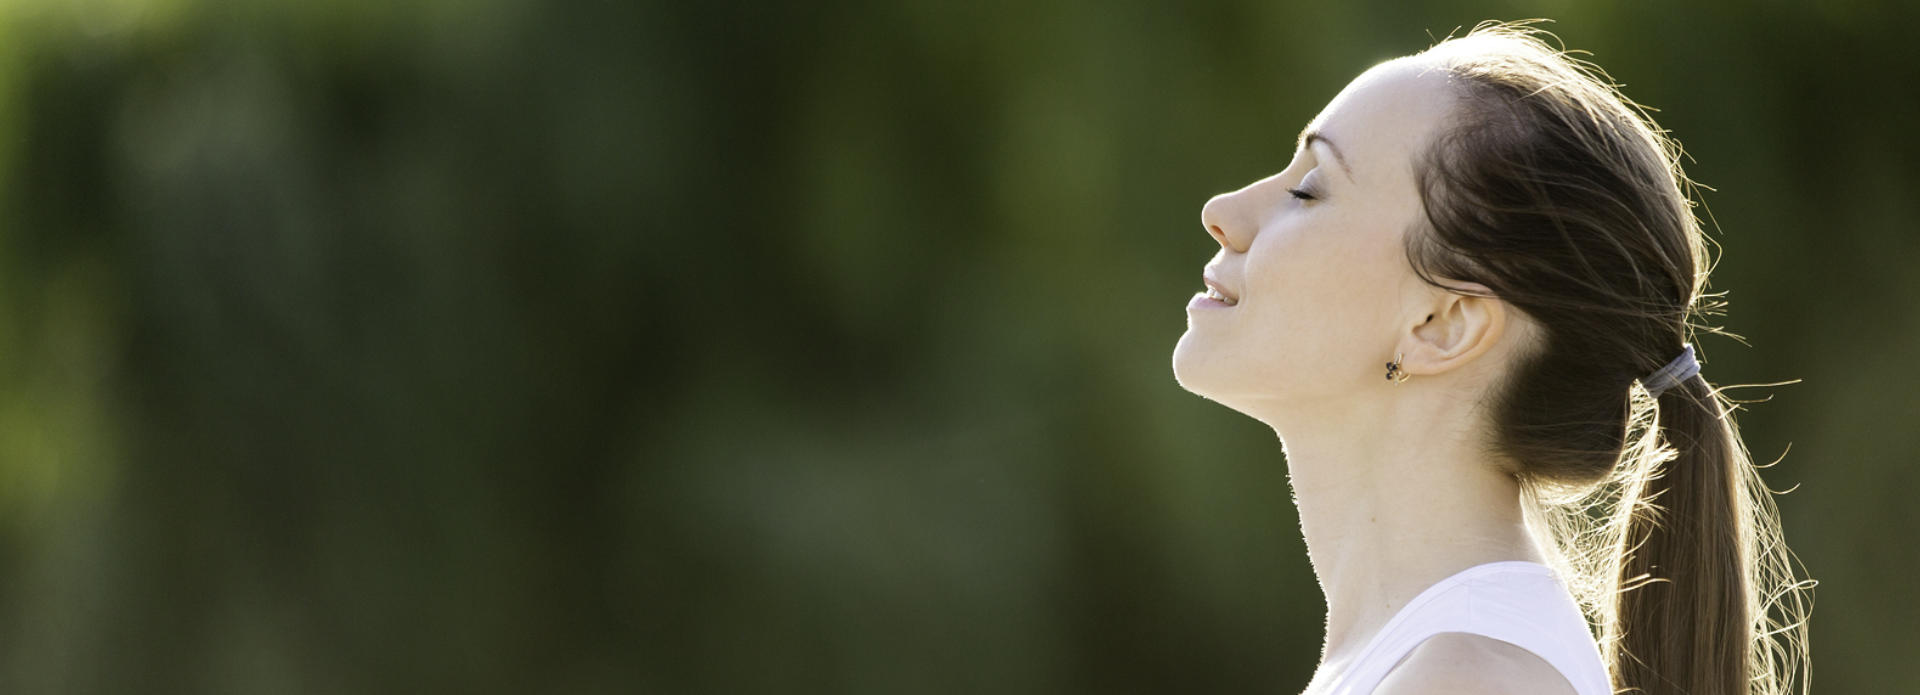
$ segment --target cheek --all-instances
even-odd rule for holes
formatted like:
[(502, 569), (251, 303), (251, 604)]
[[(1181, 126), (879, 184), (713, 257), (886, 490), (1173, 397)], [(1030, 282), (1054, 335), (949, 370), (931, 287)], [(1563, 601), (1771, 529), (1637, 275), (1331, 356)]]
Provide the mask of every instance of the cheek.
[(1394, 296), (1395, 281), (1405, 264), (1399, 249), (1364, 231), (1364, 226), (1337, 224), (1291, 236), (1249, 260), (1248, 271), (1262, 303), (1270, 303), (1287, 311), (1358, 318), (1383, 308)]
[(1261, 329), (1299, 358), (1331, 358), (1335, 355), (1371, 350), (1371, 344), (1389, 341), (1394, 316), (1398, 309), (1400, 279), (1409, 273), (1397, 238), (1390, 238), (1364, 220), (1336, 220), (1326, 225), (1300, 229), (1249, 260), (1248, 270), (1259, 296)]

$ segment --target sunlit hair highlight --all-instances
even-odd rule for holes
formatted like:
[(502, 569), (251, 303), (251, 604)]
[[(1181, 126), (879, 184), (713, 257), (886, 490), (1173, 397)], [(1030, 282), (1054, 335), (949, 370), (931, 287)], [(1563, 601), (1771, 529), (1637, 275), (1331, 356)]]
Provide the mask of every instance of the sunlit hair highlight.
[(1697, 375), (1653, 398), (1639, 383), (1702, 333), (1720, 333), (1704, 321), (1724, 305), (1707, 287), (1710, 242), (1694, 213), (1694, 187), (1681, 168), (1682, 149), (1598, 67), (1548, 43), (1553, 37), (1531, 22), (1483, 23), (1461, 37), (1448, 37), (1415, 58), (1446, 74), (1460, 96), (1453, 117), (1415, 164), (1426, 219), (1407, 235), (1409, 261), (1424, 281), (1455, 291), (1459, 282), (1479, 283), (1532, 320), (1534, 342), (1490, 398), (1492, 443), (1525, 490), (1529, 518), (1595, 625), (1616, 692), (1703, 695), (1784, 695), (1807, 692), (1810, 582), (1799, 579), (1796, 560), (1784, 542), (1771, 490), (1764, 486), (1731, 417), (1738, 404)]

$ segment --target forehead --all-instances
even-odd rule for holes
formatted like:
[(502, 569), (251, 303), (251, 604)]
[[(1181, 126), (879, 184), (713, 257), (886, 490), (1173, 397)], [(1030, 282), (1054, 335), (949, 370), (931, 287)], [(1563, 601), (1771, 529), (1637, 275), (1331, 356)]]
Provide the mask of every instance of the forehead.
[(1418, 58), (1401, 58), (1372, 67), (1348, 84), (1309, 125), (1308, 130), (1318, 130), (1336, 144), (1357, 171), (1379, 176), (1410, 176), (1412, 158), (1448, 118), (1455, 99), (1447, 73)]

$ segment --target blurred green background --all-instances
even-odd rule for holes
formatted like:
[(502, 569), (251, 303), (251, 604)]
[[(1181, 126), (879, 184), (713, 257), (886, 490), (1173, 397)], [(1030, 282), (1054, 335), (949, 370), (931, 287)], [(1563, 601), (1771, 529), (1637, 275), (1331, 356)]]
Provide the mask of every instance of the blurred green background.
[(1821, 584), (1813, 626), (1816, 693), (1920, 692), (1920, 606), (1906, 597), (1917, 572), (1912, 367), (1919, 330), (1919, 65), (1913, 4), (1457, 2), (649, 2), (17, 0), (0, 8), (0, 684), (7, 693), (1297, 693), (1318, 655), (1321, 612), (1272, 431), (1177, 388), (1168, 361), (1213, 244), (1197, 224), (1204, 200), (1282, 168), (1299, 128), (1364, 68), (1482, 19), (1549, 16), (1569, 46), (1587, 50), (1686, 143), (1726, 248), (1714, 284), (1732, 293), (1727, 325), (1754, 347), (1712, 337), (1702, 347), (1716, 384), (1804, 379), (1743, 415), (1749, 446), (1771, 469), (1790, 540)]

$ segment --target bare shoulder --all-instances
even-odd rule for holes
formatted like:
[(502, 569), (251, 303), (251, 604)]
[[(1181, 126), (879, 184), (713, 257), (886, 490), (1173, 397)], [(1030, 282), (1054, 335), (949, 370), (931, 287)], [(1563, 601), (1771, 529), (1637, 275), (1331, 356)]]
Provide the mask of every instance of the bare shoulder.
[(1376, 695), (1577, 695), (1573, 687), (1549, 662), (1522, 648), (1503, 641), (1468, 633), (1449, 632), (1436, 635), (1424, 641), (1393, 669), (1374, 691)]

